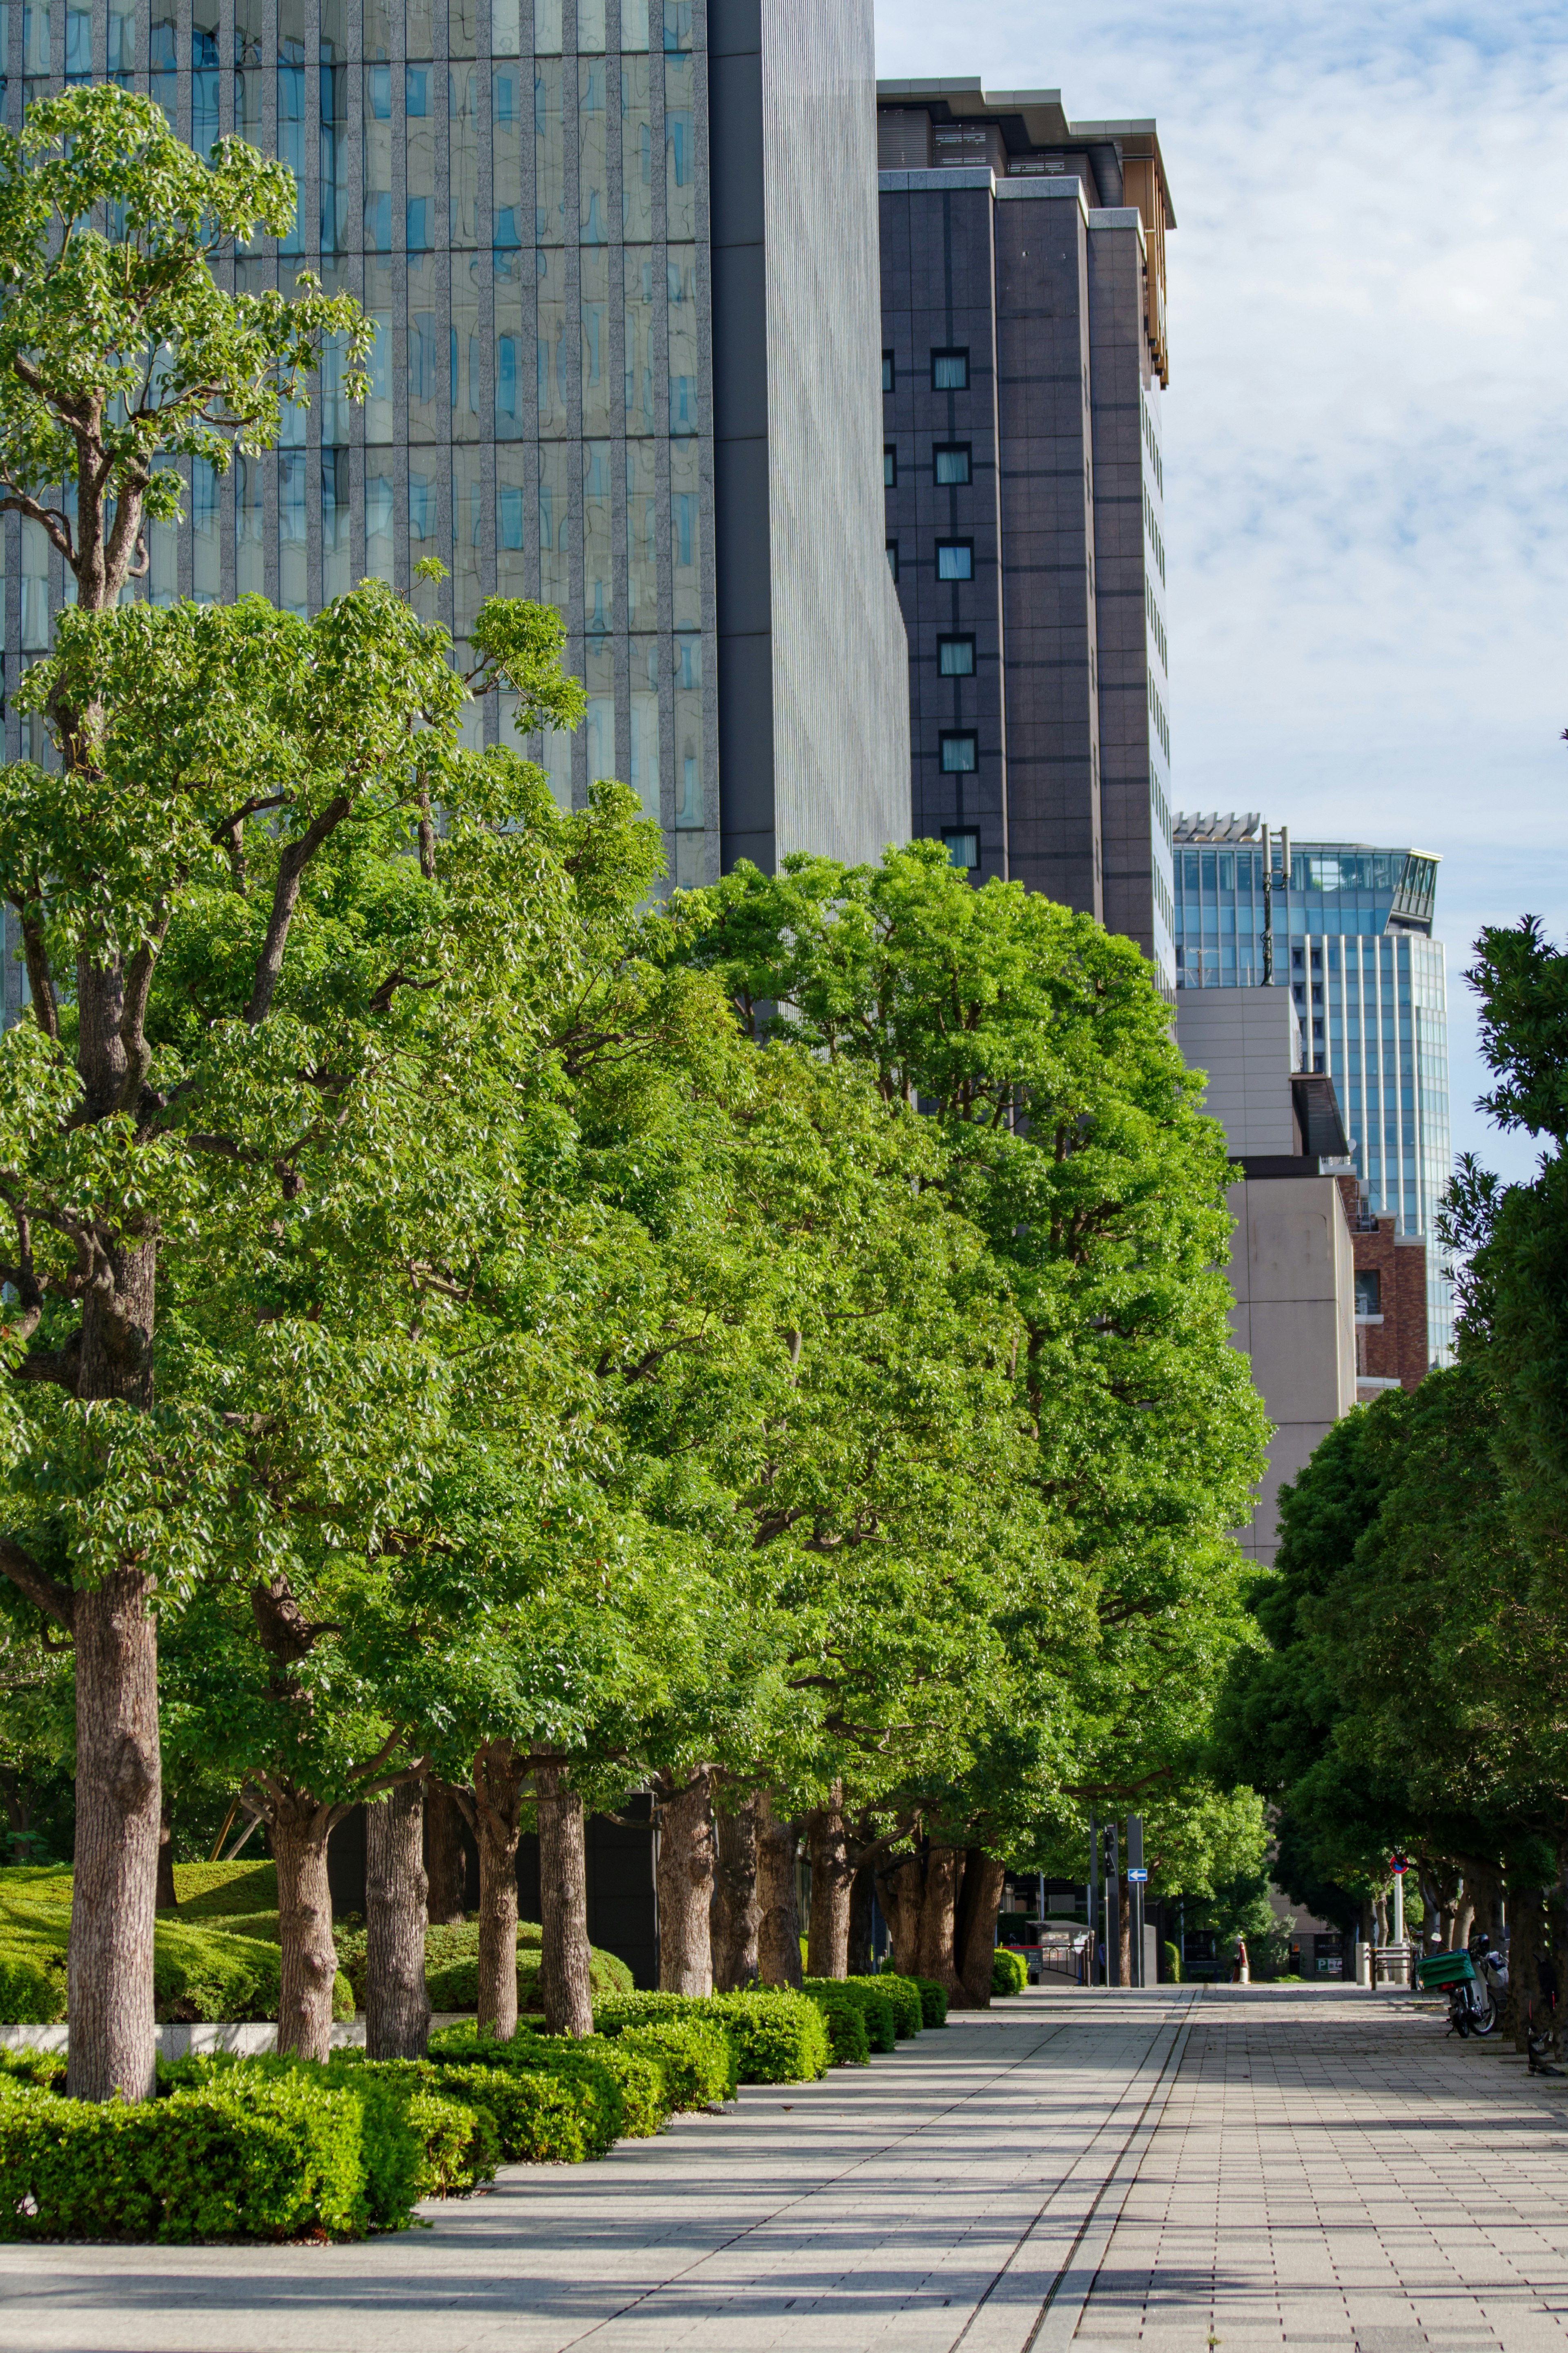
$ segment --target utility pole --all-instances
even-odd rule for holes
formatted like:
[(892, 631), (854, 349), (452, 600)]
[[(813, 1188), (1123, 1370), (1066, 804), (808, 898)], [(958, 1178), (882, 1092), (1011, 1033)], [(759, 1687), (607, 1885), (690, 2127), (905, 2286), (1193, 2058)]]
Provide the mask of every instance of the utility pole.
[(1143, 1852), (1143, 1827), (1141, 1816), (1130, 1815), (1127, 1823), (1127, 1873), (1131, 1908), (1131, 1934), (1132, 1954), (1131, 1984), (1142, 1989), (1146, 1984), (1146, 1968), (1144, 1950), (1144, 1909), (1147, 1875)]
[(1270, 828), (1265, 825), (1262, 833), (1264, 879), (1263, 898), (1263, 985), (1271, 986), (1273, 982), (1273, 885), (1272, 848)]
[(1087, 1983), (1092, 1988), (1098, 1981), (1098, 1910), (1099, 1837), (1096, 1810), (1091, 1805), (1089, 1830), (1089, 1854), (1087, 1894), (1089, 1940)]
[(1121, 1983), (1120, 1949), (1121, 1893), (1119, 1882), (1119, 1843), (1116, 1824), (1113, 1820), (1106, 1825), (1105, 1835), (1107, 1982), (1119, 1987)]

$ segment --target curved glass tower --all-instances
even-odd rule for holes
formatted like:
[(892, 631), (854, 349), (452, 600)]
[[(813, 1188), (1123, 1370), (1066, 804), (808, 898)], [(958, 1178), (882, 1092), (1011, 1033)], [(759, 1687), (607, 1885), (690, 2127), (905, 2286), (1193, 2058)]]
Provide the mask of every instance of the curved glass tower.
[(1177, 816), (1174, 835), (1177, 985), (1179, 988), (1255, 987), (1266, 980), (1265, 883), (1272, 904), (1272, 982), (1289, 988), (1300, 1018), (1304, 1068), (1332, 1077), (1356, 1166), (1374, 1212), (1397, 1219), (1398, 1231), (1427, 1239), (1428, 1346), (1434, 1363), (1450, 1361), (1453, 1323), (1452, 1282), (1435, 1253), (1436, 1210), (1451, 1175), (1445, 955), (1433, 933), (1437, 858), (1414, 849), (1290, 840), (1275, 832), (1266, 853), (1263, 820), (1248, 816)]

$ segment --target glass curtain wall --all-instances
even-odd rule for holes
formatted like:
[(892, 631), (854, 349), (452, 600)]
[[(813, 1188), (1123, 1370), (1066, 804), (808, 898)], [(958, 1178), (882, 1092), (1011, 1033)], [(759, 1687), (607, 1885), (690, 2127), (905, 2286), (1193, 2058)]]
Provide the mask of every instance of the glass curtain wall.
[[(1450, 1360), (1453, 1316), (1451, 1282), (1438, 1267), (1435, 1241), (1436, 1208), (1451, 1174), (1445, 955), (1442, 944), (1431, 937), (1437, 861), (1409, 851), (1348, 845), (1293, 844), (1288, 879), (1278, 839), (1273, 849), (1274, 982), (1290, 987), (1300, 1018), (1307, 1068), (1332, 1076), (1357, 1166), (1376, 1212), (1428, 1239), (1428, 1342), (1436, 1361)], [(1264, 857), (1261, 846), (1220, 847), (1181, 840), (1175, 848), (1177, 987), (1251, 987), (1263, 981)]]
[[(154, 96), (179, 135), (206, 153), (218, 135), (238, 133), (289, 163), (301, 196), (296, 229), (232, 265), (237, 287), (291, 289), (301, 268), (360, 299), (377, 324), (370, 399), (357, 406), (342, 396), (340, 354), (330, 353), (309, 406), (290, 410), (279, 450), (217, 475), (188, 464), (184, 524), (150, 533), (150, 574), (135, 592), (163, 601), (257, 592), (308, 614), (367, 574), (387, 579), (464, 640), (483, 596), (497, 591), (555, 603), (569, 629), (568, 664), (587, 686), (590, 715), (576, 735), (530, 740), (563, 805), (581, 805), (595, 776), (627, 780), (663, 828), (672, 879), (693, 883), (717, 872), (710, 332), (702, 15), (689, 0), (185, 0), (72, 7), (64, 0), (12, 0), (0, 12), (5, 121), (68, 80), (113, 79)], [(6, 662), (43, 648), (68, 577), (36, 528), (10, 516), (0, 533)], [(473, 712), (473, 740), (516, 742), (515, 712), (493, 698)], [(451, 575), (438, 586), (413, 581), (414, 564), (437, 554)], [(15, 712), (6, 715), (6, 756), (25, 749)]]

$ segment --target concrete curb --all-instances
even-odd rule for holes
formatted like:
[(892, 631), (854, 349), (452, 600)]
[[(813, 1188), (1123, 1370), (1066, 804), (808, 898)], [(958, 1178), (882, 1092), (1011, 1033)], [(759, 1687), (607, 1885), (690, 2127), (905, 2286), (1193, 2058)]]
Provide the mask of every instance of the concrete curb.
[[(229, 2052), (248, 2056), (268, 2054), (277, 2049), (278, 2029), (275, 2021), (162, 2024), (158, 2029), (158, 2057), (168, 2063), (186, 2056)], [(68, 2048), (68, 2028), (63, 2023), (45, 2025), (0, 2023), (0, 2048), (65, 2052)], [(351, 2021), (333, 2021), (331, 2036), (332, 2048), (363, 2047), (365, 2040), (365, 2020), (362, 2013)], [(432, 2031), (472, 2019), (473, 2013), (432, 2013)]]

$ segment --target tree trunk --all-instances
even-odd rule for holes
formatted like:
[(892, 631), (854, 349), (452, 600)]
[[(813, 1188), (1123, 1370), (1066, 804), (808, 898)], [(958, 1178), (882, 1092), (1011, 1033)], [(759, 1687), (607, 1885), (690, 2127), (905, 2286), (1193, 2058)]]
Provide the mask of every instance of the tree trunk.
[(156, 1874), (155, 1909), (160, 1912), (178, 1909), (178, 1898), (174, 1874), (172, 1842), (172, 1819), (167, 1799), (163, 1798), (161, 1804)]
[(815, 1810), (808, 1819), (807, 1834), (812, 1873), (807, 1968), (813, 1978), (843, 1978), (847, 1975), (850, 1891), (855, 1873), (843, 1814), (835, 1809)]
[(1531, 2013), (1540, 2007), (1537, 1969), (1543, 1941), (1542, 1891), (1534, 1888), (1515, 1890), (1510, 1889), (1509, 1906), (1511, 1931), (1509, 1950), (1510, 1988), (1505, 2009), (1504, 2025), (1520, 2053), (1527, 2052)]
[(850, 1889), (847, 1949), (847, 1974), (853, 1977), (871, 1974), (875, 1966), (873, 1906), (875, 1888), (874, 1867), (864, 1863), (857, 1871)]
[(802, 1979), (798, 1901), (795, 1865), (798, 1839), (795, 1823), (776, 1816), (769, 1791), (760, 1792), (757, 1802), (758, 1973), (763, 1985), (799, 1987)]
[(425, 1809), (425, 1865), (427, 1878), (426, 1915), (429, 1926), (460, 1926), (464, 1922), (467, 1888), (467, 1857), (462, 1832), (462, 1816), (457, 1801), (447, 1785), (432, 1778), (426, 1784)]
[(964, 1860), (963, 1850), (932, 1841), (927, 1848), (920, 1915), (918, 1975), (941, 1982), (947, 1991), (951, 2007), (970, 2007), (969, 1996), (959, 1977), (955, 1963), (954, 1942), (957, 1906)]
[(326, 1857), (331, 1811), (301, 1792), (275, 1804), (269, 1821), (279, 1884), (281, 1982), (278, 2052), (305, 2059), (324, 2061), (330, 2053), (333, 1989), (337, 1967)]
[(517, 1966), (518, 1917), (517, 1856), (527, 1763), (509, 1740), (484, 1743), (476, 1756), (473, 1780), (475, 1823), (479, 1856), (479, 1921), (477, 2019), (479, 2030), (505, 2042), (514, 2038), (518, 2021)]
[(879, 1878), (882, 1907), (889, 1927), (895, 1972), (910, 1978), (920, 1974), (920, 1937), (923, 1878), (920, 1856), (912, 1855), (901, 1859)]
[(368, 2060), (425, 2058), (431, 2016), (425, 1975), (426, 1879), (423, 1862), (423, 1789), (419, 1779), (412, 1778), (396, 1785), (366, 1812), (366, 2056)]
[(74, 1602), (77, 1754), (75, 1860), (68, 1956), (68, 2094), (75, 2098), (141, 2100), (153, 2095), (156, 2055), (153, 1957), (161, 1810), (161, 1782), (155, 1624), (148, 1613), (149, 1585), (141, 1575), (112, 1573), (96, 1587), (78, 1589)]
[(715, 1991), (732, 1991), (751, 1984), (758, 1975), (758, 1889), (757, 1799), (754, 1792), (734, 1812), (715, 1811), (715, 1894), (711, 1936)]
[(968, 1849), (963, 1883), (961, 1912), (955, 1946), (958, 1974), (970, 2005), (980, 2009), (990, 2007), (997, 1915), (1005, 1872), (1003, 1861), (979, 1848)]
[(533, 1765), (538, 1814), (542, 1946), (541, 1986), (546, 2032), (580, 2038), (594, 2032), (586, 1915), (586, 1867), (582, 1794), (565, 1785), (560, 1766), (536, 1754)]
[(714, 1860), (709, 1771), (702, 1767), (683, 1785), (658, 1799), (659, 1834), (658, 1878), (660, 1990), (703, 1997), (712, 1993), (710, 1921), (714, 1878)]
[(1133, 1909), (1131, 1883), (1124, 1878), (1120, 1883), (1119, 1930), (1120, 1982), (1123, 1989), (1134, 1986), (1132, 1943)]

